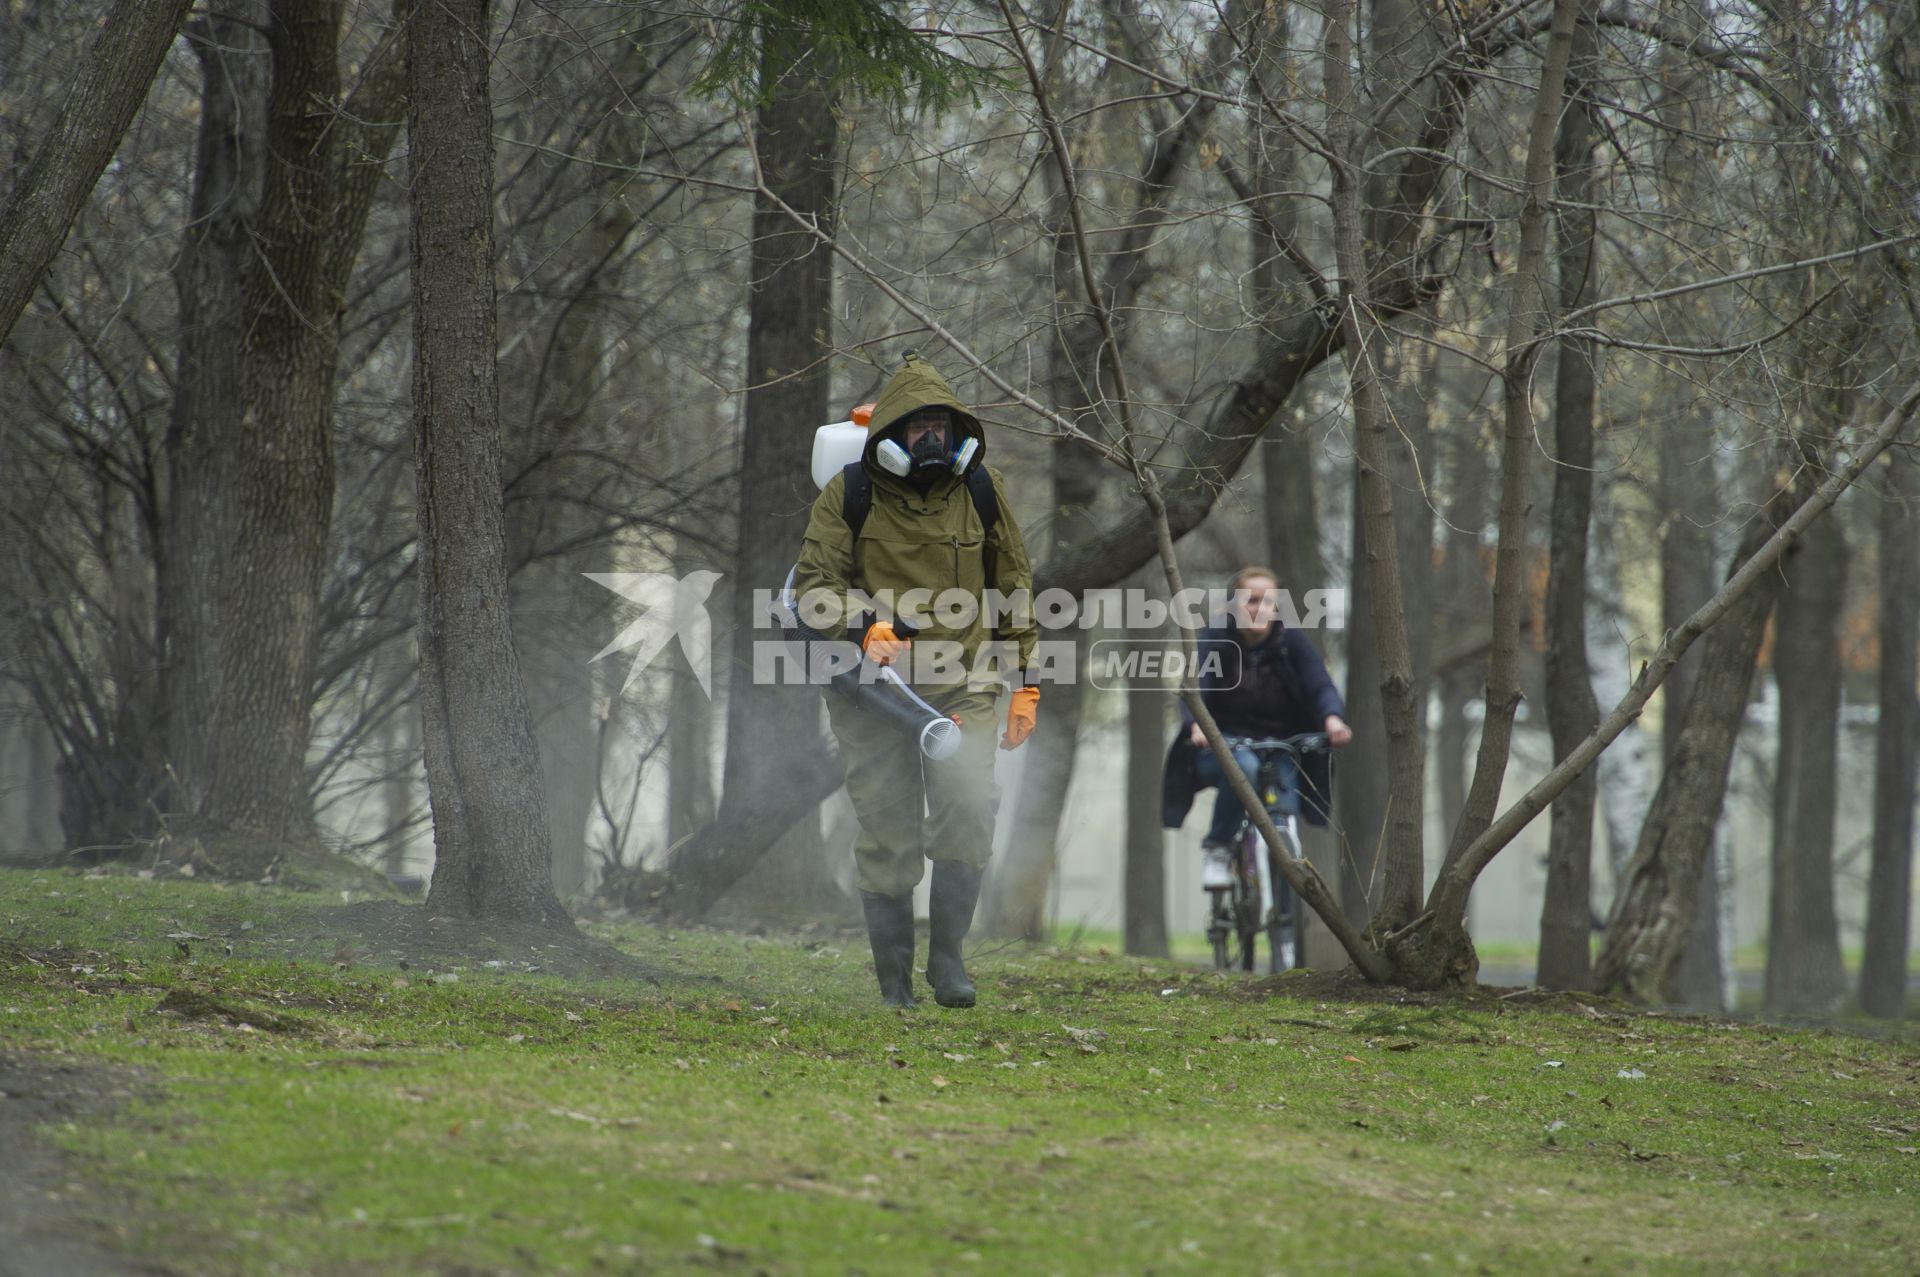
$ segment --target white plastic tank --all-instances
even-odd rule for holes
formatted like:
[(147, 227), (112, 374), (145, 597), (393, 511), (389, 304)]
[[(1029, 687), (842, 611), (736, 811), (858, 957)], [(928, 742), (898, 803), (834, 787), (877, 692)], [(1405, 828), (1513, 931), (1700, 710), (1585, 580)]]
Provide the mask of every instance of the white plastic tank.
[(824, 489), (828, 482), (848, 465), (860, 460), (868, 440), (867, 426), (874, 405), (864, 404), (852, 411), (851, 420), (824, 425), (816, 430), (811, 459), (811, 474), (817, 488)]

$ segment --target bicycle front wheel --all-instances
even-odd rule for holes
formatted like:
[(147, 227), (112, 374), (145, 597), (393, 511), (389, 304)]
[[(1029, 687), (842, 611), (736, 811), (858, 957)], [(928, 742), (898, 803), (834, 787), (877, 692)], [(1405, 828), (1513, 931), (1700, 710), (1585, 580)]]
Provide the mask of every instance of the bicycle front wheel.
[(1209, 894), (1211, 903), (1207, 932), (1213, 955), (1213, 964), (1216, 970), (1228, 970), (1231, 961), (1229, 941), (1234, 932), (1229, 920), (1231, 906), (1222, 898), (1227, 894), (1221, 890), (1210, 890)]
[(1299, 966), (1299, 903), (1280, 874), (1278, 865), (1270, 860), (1275, 888), (1275, 903), (1268, 917), (1266, 928), (1269, 946), (1269, 972), (1279, 974)]

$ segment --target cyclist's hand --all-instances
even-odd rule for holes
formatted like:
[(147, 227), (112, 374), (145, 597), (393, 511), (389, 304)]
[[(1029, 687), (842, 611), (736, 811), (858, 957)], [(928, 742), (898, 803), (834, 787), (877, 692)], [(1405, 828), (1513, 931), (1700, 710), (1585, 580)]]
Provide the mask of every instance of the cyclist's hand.
[(1007, 726), (1000, 743), (1000, 748), (1004, 750), (1014, 750), (1026, 741), (1034, 729), (1037, 717), (1037, 706), (1040, 694), (1038, 686), (1021, 686), (1013, 692), (1009, 710)]
[(1325, 721), (1325, 730), (1330, 746), (1341, 747), (1347, 745), (1353, 738), (1353, 731), (1340, 715), (1328, 715)]
[(1203, 749), (1207, 747), (1206, 736), (1197, 721), (1190, 725), (1189, 738), (1190, 742), (1194, 747)]
[(909, 651), (909, 643), (898, 636), (890, 622), (877, 620), (868, 630), (863, 642), (863, 652), (877, 664), (884, 666), (905, 660)]

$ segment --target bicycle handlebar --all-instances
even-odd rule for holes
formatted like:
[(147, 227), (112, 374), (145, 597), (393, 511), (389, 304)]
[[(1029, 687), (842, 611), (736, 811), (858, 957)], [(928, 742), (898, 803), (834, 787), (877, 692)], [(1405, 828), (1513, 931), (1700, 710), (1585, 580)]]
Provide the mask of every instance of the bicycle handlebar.
[(1328, 749), (1330, 744), (1327, 734), (1322, 732), (1300, 734), (1290, 737), (1225, 737), (1226, 742), (1232, 750), (1246, 749), (1256, 752), (1285, 752), (1299, 758), (1311, 753)]

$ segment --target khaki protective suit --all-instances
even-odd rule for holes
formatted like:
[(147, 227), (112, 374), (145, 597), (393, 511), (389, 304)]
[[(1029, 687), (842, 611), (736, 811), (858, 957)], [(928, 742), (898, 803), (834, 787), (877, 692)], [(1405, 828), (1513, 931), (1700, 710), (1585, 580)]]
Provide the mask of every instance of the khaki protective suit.
[[(921, 627), (913, 642), (957, 643), (964, 660), (951, 680), (915, 682), (915, 688), (933, 707), (961, 721), (962, 746), (955, 756), (940, 762), (924, 761), (913, 742), (849, 699), (828, 697), (831, 722), (846, 764), (847, 786), (861, 825), (855, 845), (859, 889), (889, 898), (913, 890), (925, 872), (925, 859), (954, 860), (978, 870), (989, 860), (998, 795), (993, 779), (994, 754), (1000, 730), (1002, 684), (969, 686), (967, 675), (982, 644), (994, 639), (1017, 653), (1018, 670), (1030, 668), (1037, 633), (1029, 615), (995, 628), (982, 607), (967, 624), (946, 626), (928, 612), (912, 619)], [(999, 475), (991, 471), (1000, 513), (989, 538), (962, 477), (944, 474), (924, 492), (877, 466), (873, 449), (887, 429), (920, 408), (942, 405), (952, 410), (959, 441), (971, 436), (986, 444), (979, 423), (932, 366), (911, 354), (885, 387), (872, 414), (863, 462), (872, 480), (872, 504), (856, 543), (844, 516), (844, 475), (831, 479), (814, 504), (794, 579), (799, 599), (821, 589), (843, 598), (853, 588), (878, 598), (960, 587), (977, 597), (988, 585), (1004, 594), (1032, 591), (1029, 558)]]

